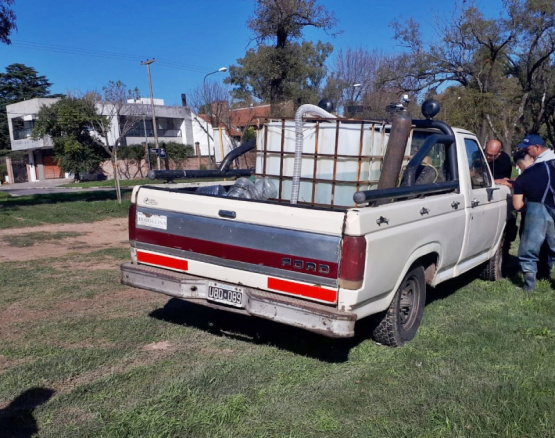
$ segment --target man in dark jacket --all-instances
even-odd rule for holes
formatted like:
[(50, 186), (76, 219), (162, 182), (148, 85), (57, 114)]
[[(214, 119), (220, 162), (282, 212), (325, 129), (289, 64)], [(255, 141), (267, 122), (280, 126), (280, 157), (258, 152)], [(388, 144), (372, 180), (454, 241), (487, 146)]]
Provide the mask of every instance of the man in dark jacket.
[(510, 187), (510, 183), (507, 182), (511, 178), (512, 170), (512, 164), (510, 156), (504, 152), (502, 143), (498, 140), (492, 140), (488, 142), (484, 151), (485, 156), (494, 178), (496, 184), (506, 185)]

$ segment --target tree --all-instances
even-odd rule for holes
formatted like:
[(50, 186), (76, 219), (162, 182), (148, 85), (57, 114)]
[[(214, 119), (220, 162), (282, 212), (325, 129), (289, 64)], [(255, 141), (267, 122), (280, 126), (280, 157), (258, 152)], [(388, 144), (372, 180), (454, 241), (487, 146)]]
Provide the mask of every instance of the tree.
[(0, 42), (10, 45), (11, 41), (9, 37), (12, 32), (17, 29), (16, 22), (15, 24), (16, 16), (10, 6), (14, 5), (14, 0), (0, 0)]
[(118, 149), (124, 141), (127, 134), (136, 127), (137, 123), (142, 119), (141, 105), (127, 104), (128, 99), (134, 99), (138, 98), (140, 94), (137, 88), (130, 90), (123, 82), (119, 81), (110, 81), (107, 85), (102, 88), (102, 92), (89, 92), (84, 97), (88, 104), (90, 124), (98, 136), (102, 139), (104, 149), (110, 158), (113, 167), (115, 184), (118, 202), (121, 202), (121, 198), (120, 175), (118, 169)]
[[(234, 97), (245, 100), (249, 96), (275, 104), (291, 99), (299, 103), (315, 97), (326, 72), (324, 62), (332, 49), (332, 45), (319, 42), (315, 45), (311, 42), (301, 42), (303, 29), (308, 26), (319, 28), (327, 32), (336, 25), (336, 18), (323, 7), (316, 4), (316, 0), (257, 0), (255, 16), (248, 21), (248, 26), (254, 33), (257, 49), (250, 49), (243, 58), (238, 60), (239, 66), (230, 66), (230, 75), (225, 82), (235, 86)], [(265, 45), (269, 41), (274, 45)]]
[[(343, 107), (344, 114), (351, 117), (355, 116), (365, 118), (383, 118), (385, 114), (385, 107), (393, 101), (398, 102), (401, 91), (391, 86), (385, 87), (380, 83), (381, 71), (388, 60), (386, 56), (376, 51), (371, 52), (361, 49), (350, 49), (338, 51), (324, 90), (324, 96), (331, 99), (338, 111)], [(348, 111), (349, 107), (358, 106), (356, 113)]]
[(38, 97), (46, 97), (50, 96), (49, 89), (52, 85), (45, 76), (39, 75), (35, 69), (22, 64), (15, 63), (7, 66), (4, 73), (0, 73), (0, 149), (8, 149), (10, 143), (8, 125), (6, 111), (6, 105)]
[[(528, 132), (539, 132), (545, 124), (549, 124), (549, 117), (553, 114), (552, 110), (555, 100), (555, 4), (549, 0), (534, 0), (524, 1), (510, 0), (508, 4), (509, 16), (513, 24), (518, 30), (513, 52), (509, 57), (509, 66), (507, 73), (518, 80), (521, 92), (517, 115), (514, 120), (516, 127), (522, 127), (520, 134), (524, 135)], [(555, 138), (551, 133), (550, 140), (555, 146)]]
[(100, 142), (91, 136), (91, 130), (90, 113), (95, 109), (90, 107), (90, 102), (80, 98), (72, 97), (63, 98), (49, 106), (43, 105), (37, 115), (37, 120), (33, 129), (33, 137), (37, 139), (46, 136), (50, 136), (54, 144), (54, 152), (62, 171), (73, 173), (76, 180), (80, 180), (80, 175), (95, 170), (98, 166), (107, 156)]
[[(554, 99), (552, 83), (554, 74), (553, 64), (555, 49), (555, 6), (551, 0), (506, 0), (502, 17), (495, 19), (486, 19), (476, 6), (469, 2), (463, 2), (463, 6), (453, 19), (440, 29), (440, 42), (427, 45), (423, 43), (417, 24), (409, 19), (405, 24), (393, 23), (397, 40), (403, 44), (408, 51), (395, 58), (390, 67), (388, 80), (403, 89), (418, 92), (433, 92), (442, 86), (455, 83), (480, 95), (480, 107), (482, 123), (478, 132), (482, 143), (492, 136), (503, 139), (509, 153), (514, 133), (538, 132), (546, 122), (548, 103)], [(512, 109), (507, 112), (508, 104)]]
[(213, 126), (217, 126), (221, 123), (223, 123), (229, 112), (229, 107), (231, 104), (230, 93), (227, 87), (215, 81), (207, 81), (189, 92), (189, 98), (193, 111), (197, 114), (203, 114), (208, 118), (208, 122)]
[(233, 96), (239, 100), (248, 102), (254, 99), (275, 105), (288, 100), (294, 101), (296, 105), (317, 100), (320, 92), (320, 87), (327, 71), (324, 62), (333, 49), (331, 44), (319, 42), (315, 44), (311, 42), (303, 42), (302, 44), (296, 43), (288, 44), (285, 48), (279, 49), (268, 46), (259, 46), (257, 50), (251, 49), (246, 53), (245, 57), (237, 60), (239, 66), (230, 66), (230, 75), (225, 82), (234, 85)]

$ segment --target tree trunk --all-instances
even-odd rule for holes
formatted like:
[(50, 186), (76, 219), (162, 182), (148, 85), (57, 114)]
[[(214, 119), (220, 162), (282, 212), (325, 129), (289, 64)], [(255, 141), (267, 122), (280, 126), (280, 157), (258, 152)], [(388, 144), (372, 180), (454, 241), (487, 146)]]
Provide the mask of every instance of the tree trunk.
[(112, 161), (114, 176), (115, 186), (118, 203), (121, 204), (122, 202), (121, 190), (119, 172), (118, 173), (117, 162), (117, 153), (115, 150), (112, 157)]

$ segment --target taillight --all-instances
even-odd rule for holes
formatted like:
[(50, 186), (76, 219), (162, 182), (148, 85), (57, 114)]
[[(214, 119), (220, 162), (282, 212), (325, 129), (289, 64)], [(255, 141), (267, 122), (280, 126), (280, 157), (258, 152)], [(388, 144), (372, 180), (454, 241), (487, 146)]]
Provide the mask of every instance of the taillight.
[(137, 206), (135, 203), (131, 203), (129, 210), (128, 223), (129, 236), (129, 240), (132, 241), (136, 239), (136, 212)]
[(340, 287), (348, 289), (358, 289), (362, 286), (365, 268), (366, 248), (366, 239), (362, 236), (357, 237), (345, 236), (343, 239), (343, 243), (340, 270)]

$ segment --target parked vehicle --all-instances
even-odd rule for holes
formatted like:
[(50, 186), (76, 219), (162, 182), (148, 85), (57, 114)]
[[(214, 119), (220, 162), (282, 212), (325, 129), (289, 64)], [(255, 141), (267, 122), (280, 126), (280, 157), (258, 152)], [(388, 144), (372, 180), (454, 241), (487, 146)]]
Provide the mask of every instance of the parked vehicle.
[(427, 286), (435, 286), (483, 264), (483, 276), (492, 280), (501, 277), (502, 243), (508, 205), (509, 188), (495, 185), (476, 135), (433, 119), (438, 110), (436, 102), (427, 102), (422, 106), (426, 119), (412, 120), (401, 106), (391, 122), (340, 119), (312, 105), (300, 107), (295, 120), (269, 120), (257, 134), (256, 184), (247, 180), (208, 182), (199, 191), (198, 184), (145, 185), (134, 188), (128, 223), (132, 262), (122, 265), (122, 283), (219, 309), (264, 318), (334, 337), (353, 337), (356, 321), (375, 314), (378, 322), (370, 335), (380, 343), (398, 347), (415, 336), (424, 312)]

